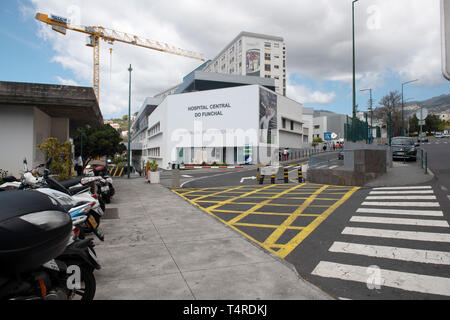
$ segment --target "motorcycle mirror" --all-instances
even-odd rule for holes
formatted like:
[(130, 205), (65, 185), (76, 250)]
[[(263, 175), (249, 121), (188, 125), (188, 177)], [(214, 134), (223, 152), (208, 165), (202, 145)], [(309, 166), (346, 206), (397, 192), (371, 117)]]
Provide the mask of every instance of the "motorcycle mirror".
[(23, 161), (24, 171), (28, 171), (27, 161), (25, 157)]
[(51, 158), (50, 156), (45, 165), (46, 168), (49, 168), (50, 165), (52, 160), (52, 156)]

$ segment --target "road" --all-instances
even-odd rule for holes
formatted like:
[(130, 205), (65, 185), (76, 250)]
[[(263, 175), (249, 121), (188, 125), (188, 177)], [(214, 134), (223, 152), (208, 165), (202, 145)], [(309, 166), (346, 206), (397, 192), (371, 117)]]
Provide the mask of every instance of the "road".
[(185, 184), (189, 187), (174, 191), (187, 200), (264, 248), (293, 264), (301, 276), (339, 299), (450, 299), (450, 192), (449, 177), (450, 139), (435, 140), (421, 146), (428, 154), (428, 164), (436, 178), (425, 184), (386, 188), (362, 188), (356, 189), (313, 184), (297, 184), (294, 177), (287, 185), (278, 180), (276, 185), (257, 186), (255, 180), (239, 182), (244, 177), (256, 174), (253, 170), (243, 170), (217, 175), (213, 173), (200, 173)]

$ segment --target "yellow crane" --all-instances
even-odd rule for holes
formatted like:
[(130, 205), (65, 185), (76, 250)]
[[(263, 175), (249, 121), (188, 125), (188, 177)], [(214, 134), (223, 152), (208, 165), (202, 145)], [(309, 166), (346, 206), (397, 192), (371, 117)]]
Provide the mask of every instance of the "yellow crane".
[(116, 41), (137, 46), (168, 53), (204, 61), (206, 60), (201, 53), (199, 53), (175, 47), (162, 42), (141, 38), (135, 35), (109, 29), (99, 26), (79, 26), (71, 25), (68, 19), (60, 16), (37, 13), (35, 19), (52, 26), (52, 30), (65, 35), (67, 30), (71, 30), (83, 33), (88, 35), (89, 39), (86, 45), (93, 48), (93, 88), (99, 103), (100, 97), (99, 81), (100, 75), (100, 60), (99, 62), (100, 38), (111, 45)]

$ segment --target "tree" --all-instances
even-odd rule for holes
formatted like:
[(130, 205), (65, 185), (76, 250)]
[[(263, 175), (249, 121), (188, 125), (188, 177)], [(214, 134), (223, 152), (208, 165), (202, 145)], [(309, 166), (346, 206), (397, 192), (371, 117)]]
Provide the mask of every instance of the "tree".
[(100, 128), (80, 129), (78, 136), (74, 139), (75, 149), (75, 154), (80, 156), (81, 150), (81, 139), (83, 144), (82, 148), (83, 168), (92, 160), (97, 157), (107, 156), (112, 157), (118, 153), (123, 153), (126, 149), (125, 145), (121, 144), (122, 140), (120, 134), (108, 124)]
[(431, 114), (426, 117), (425, 122), (424, 130), (427, 132), (433, 132), (440, 131), (439, 129), (441, 121), (437, 115), (436, 115)]
[(38, 149), (44, 153), (46, 161), (51, 160), (49, 167), (50, 171), (57, 176), (58, 180), (65, 180), (69, 178), (71, 174), (71, 158), (70, 156), (72, 144), (68, 141), (62, 143), (56, 138), (50, 137), (43, 143), (37, 145)]
[(409, 131), (410, 133), (419, 132), (419, 120), (416, 115), (415, 113), (413, 116), (409, 118)]
[(379, 102), (380, 106), (374, 110), (374, 118), (383, 121), (384, 125), (388, 125), (389, 113), (391, 113), (392, 125), (392, 132), (393, 136), (397, 136), (401, 134), (400, 133), (402, 125), (401, 120), (401, 94), (397, 91), (391, 91), (388, 95), (384, 96)]

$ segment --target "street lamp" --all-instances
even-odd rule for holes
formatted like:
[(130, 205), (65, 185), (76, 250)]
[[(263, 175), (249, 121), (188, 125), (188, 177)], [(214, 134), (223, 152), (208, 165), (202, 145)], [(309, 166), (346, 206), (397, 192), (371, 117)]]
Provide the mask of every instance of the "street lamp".
[(355, 0), (353, 1), (352, 2), (352, 28), (353, 58), (353, 88), (352, 92), (353, 96), (353, 107), (352, 114), (353, 112), (352, 127), (352, 139), (354, 143), (356, 140), (355, 134), (356, 135), (356, 104), (356, 90), (355, 69), (355, 15), (354, 11), (355, 3), (359, 0)]
[(414, 79), (416, 80), (413, 80), (402, 83), (402, 121), (401, 132), (401, 136), (404, 136), (404, 85), (418, 81), (420, 80), (418, 79)]
[(129, 73), (129, 99), (128, 118), (128, 143), (127, 162), (127, 176), (129, 180), (130, 178), (130, 123), (131, 103), (131, 73), (133, 69), (132, 70), (131, 63), (128, 69)]
[(370, 98), (369, 102), (370, 118), (371, 118), (370, 125), (370, 134), (371, 138), (373, 134), (372, 130), (373, 124), (373, 106), (372, 93), (372, 89), (370, 88), (366, 89), (362, 89), (359, 91), (363, 92), (366, 91), (370, 91)]

